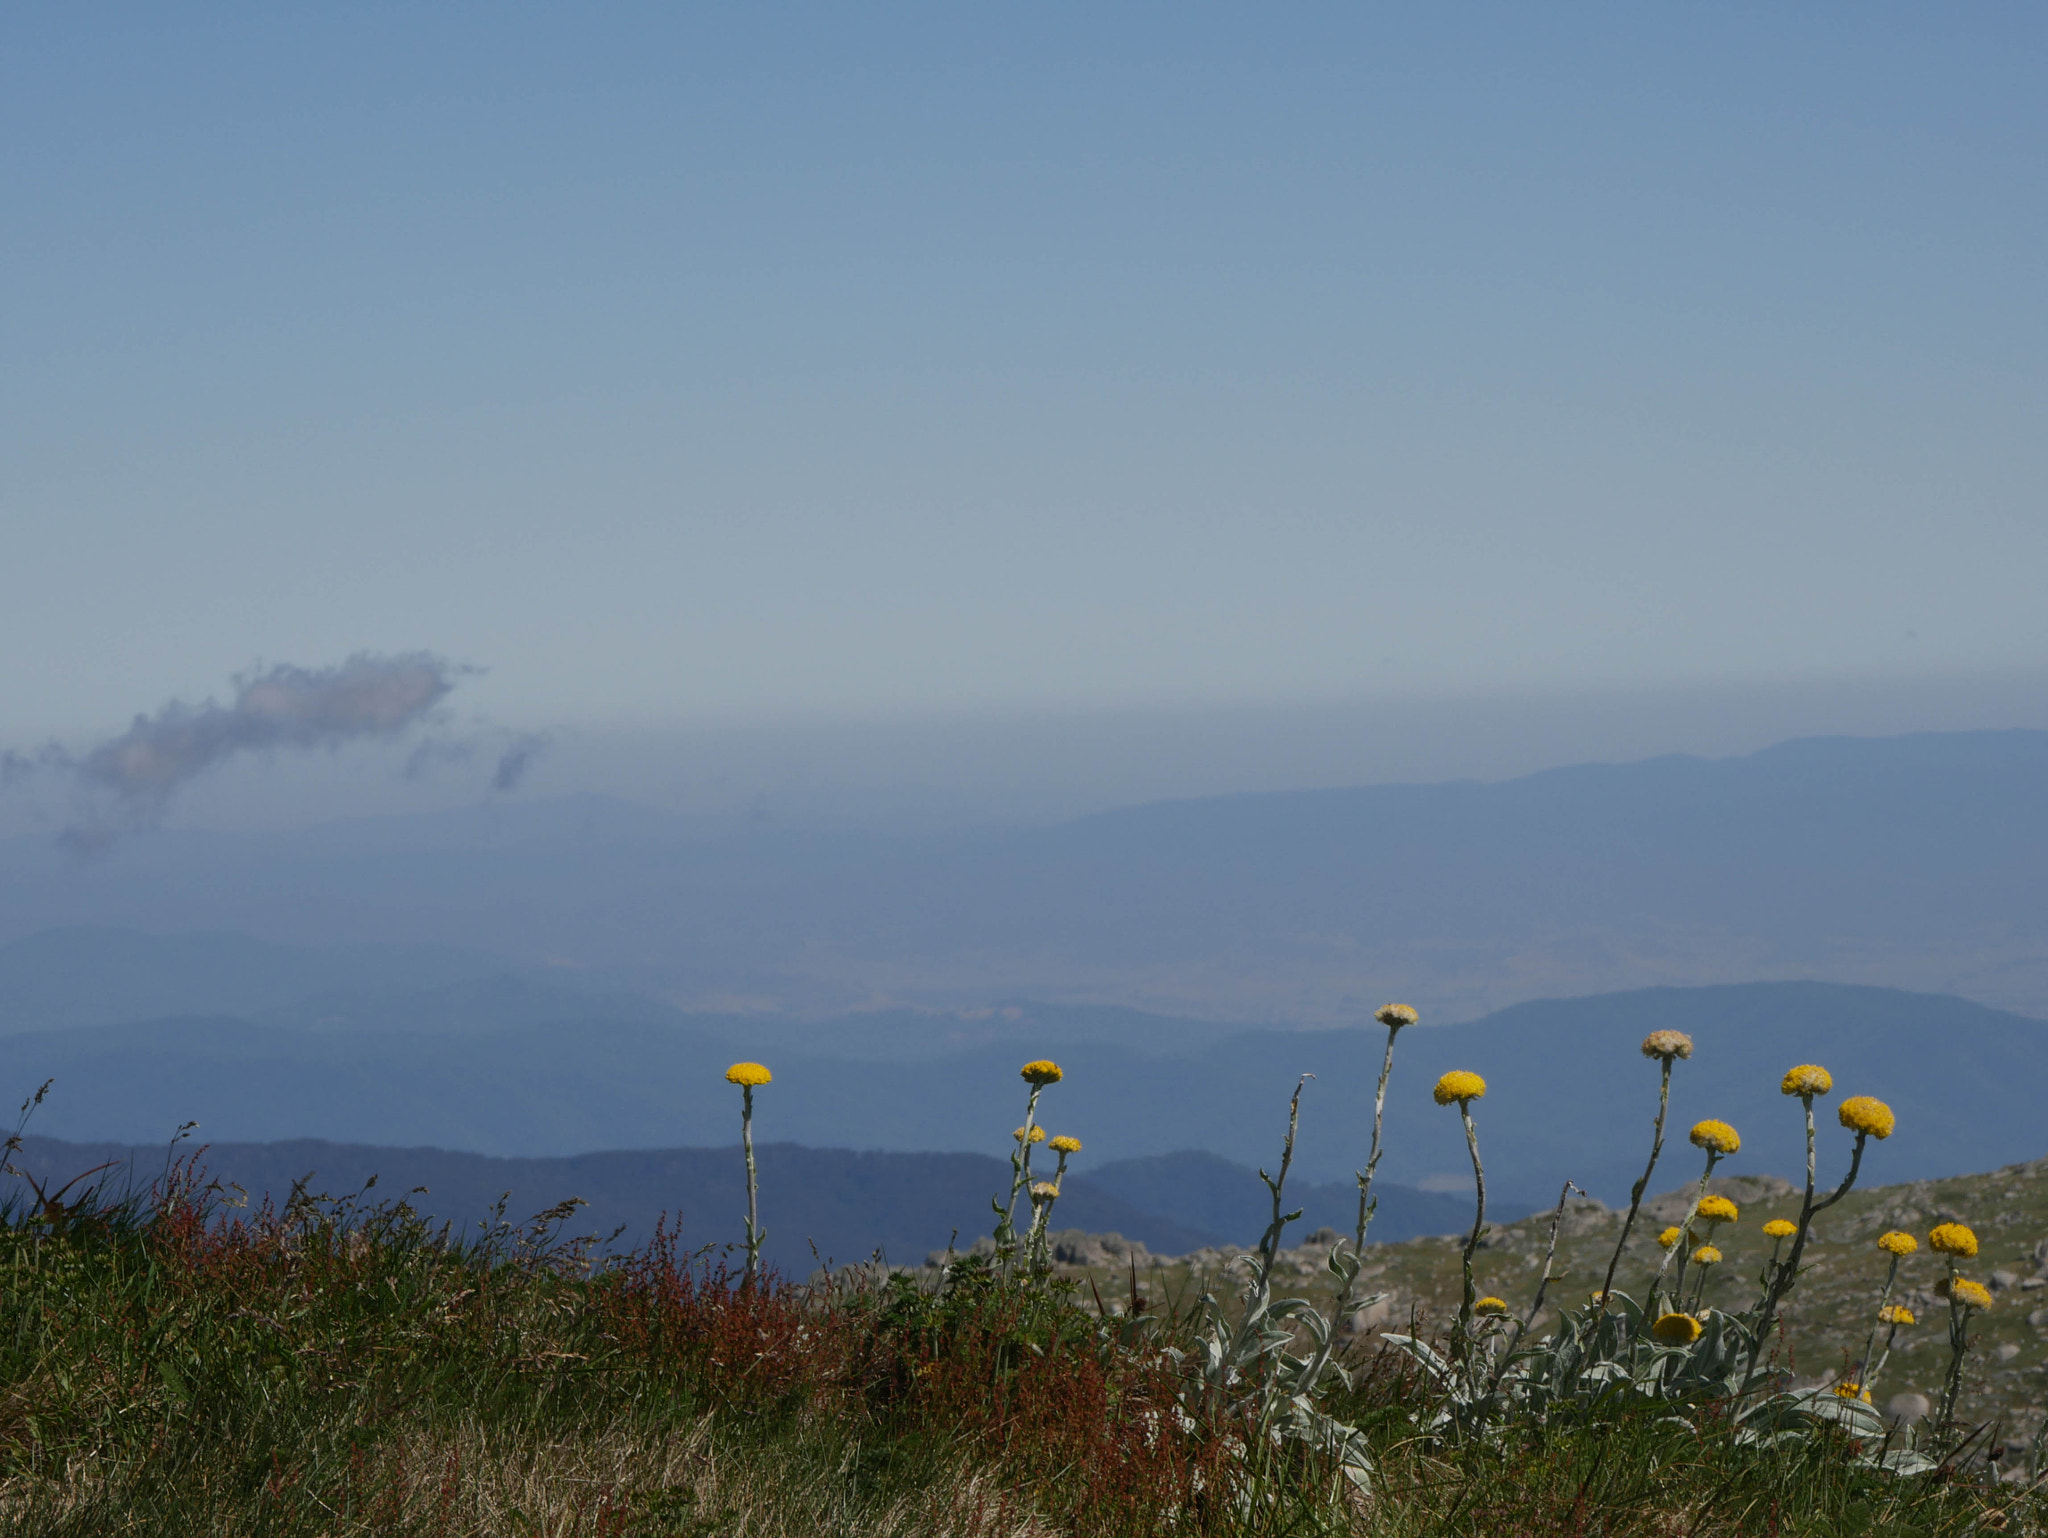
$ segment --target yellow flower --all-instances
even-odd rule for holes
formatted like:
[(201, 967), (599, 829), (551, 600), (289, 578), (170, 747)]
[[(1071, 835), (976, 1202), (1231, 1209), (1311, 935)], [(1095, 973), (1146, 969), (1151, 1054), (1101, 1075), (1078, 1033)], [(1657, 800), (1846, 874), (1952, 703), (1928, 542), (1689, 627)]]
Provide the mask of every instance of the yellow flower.
[(1720, 1263), (1723, 1258), (1722, 1252), (1713, 1244), (1703, 1244), (1693, 1250), (1691, 1257), (1694, 1263), (1703, 1266), (1710, 1266)]
[(1651, 1327), (1654, 1338), (1673, 1344), (1690, 1344), (1697, 1340), (1703, 1332), (1703, 1326), (1700, 1320), (1690, 1314), (1669, 1312), (1660, 1316)]
[(1912, 1234), (1894, 1230), (1880, 1235), (1876, 1242), (1880, 1249), (1898, 1257), (1902, 1257), (1915, 1253), (1918, 1248), (1918, 1241)]
[(731, 1065), (723, 1075), (728, 1082), (749, 1087), (764, 1085), (771, 1082), (772, 1076), (769, 1069), (758, 1063), (741, 1062)]
[(1657, 1241), (1661, 1248), (1669, 1250), (1679, 1241), (1681, 1230), (1674, 1225), (1666, 1228), (1658, 1236)]
[(1437, 1083), (1433, 1091), (1435, 1102), (1441, 1105), (1462, 1104), (1483, 1097), (1486, 1092), (1486, 1082), (1478, 1074), (1466, 1071), (1454, 1070), (1444, 1074)]
[(1405, 1004), (1391, 1003), (1381, 1006), (1375, 1013), (1375, 1020), (1393, 1030), (1397, 1030), (1416, 1023), (1419, 1017), (1415, 1009)]
[(1731, 1199), (1719, 1194), (1711, 1194), (1702, 1199), (1698, 1209), (1698, 1216), (1705, 1221), (1716, 1223), (1738, 1221), (1739, 1209)]
[(1868, 1096), (1856, 1096), (1845, 1100), (1838, 1109), (1838, 1117), (1841, 1125), (1850, 1130), (1882, 1140), (1888, 1138), (1895, 1129), (1895, 1117), (1890, 1107), (1883, 1102)]
[(1731, 1155), (1739, 1150), (1741, 1139), (1734, 1127), (1720, 1120), (1708, 1119), (1695, 1124), (1690, 1133), (1690, 1141), (1696, 1146), (1720, 1155)]
[(1978, 1253), (1979, 1246), (1977, 1237), (1967, 1225), (1951, 1222), (1938, 1225), (1929, 1234), (1930, 1247), (1941, 1254), (1963, 1258), (1974, 1258)]
[(1858, 1400), (1867, 1403), (1872, 1401), (1871, 1393), (1859, 1383), (1853, 1380), (1845, 1380), (1832, 1385), (1832, 1391), (1836, 1396), (1849, 1400)]
[(1082, 1148), (1082, 1142), (1078, 1138), (1067, 1135), (1061, 1135), (1051, 1139), (1049, 1146), (1053, 1151), (1069, 1155), (1080, 1152)]
[(1474, 1305), (1474, 1314), (1493, 1316), (1505, 1316), (1509, 1307), (1503, 1299), (1493, 1296), (1486, 1296), (1477, 1299)]
[(1982, 1285), (1966, 1278), (1956, 1278), (1952, 1285), (1951, 1292), (1953, 1299), (1967, 1308), (1988, 1309), (1993, 1305), (1992, 1294)]
[(1888, 1325), (1901, 1326), (1912, 1325), (1917, 1322), (1915, 1316), (1909, 1307), (1899, 1304), (1891, 1304), (1880, 1309), (1879, 1318), (1880, 1322)]
[(1038, 1125), (1033, 1125), (1027, 1130), (1023, 1125), (1014, 1130), (1013, 1135), (1014, 1140), (1021, 1142), (1028, 1141), (1035, 1145), (1046, 1141), (1046, 1133), (1043, 1127)]
[(1642, 1042), (1641, 1049), (1644, 1056), (1667, 1061), (1689, 1058), (1693, 1051), (1693, 1042), (1688, 1034), (1675, 1030), (1664, 1029), (1651, 1032)]
[(1041, 1181), (1033, 1184), (1030, 1188), (1030, 1195), (1034, 1201), (1052, 1200), (1060, 1195), (1058, 1184), (1050, 1181)]
[(1057, 1064), (1048, 1060), (1036, 1060), (1026, 1063), (1021, 1071), (1021, 1077), (1035, 1085), (1043, 1086), (1058, 1082), (1063, 1078), (1063, 1072)]
[(1789, 1070), (1781, 1082), (1781, 1091), (1784, 1095), (1808, 1097), (1828, 1094), (1832, 1088), (1832, 1077), (1825, 1068), (1815, 1064), (1801, 1064)]
[(1797, 1231), (1796, 1224), (1786, 1219), (1778, 1218), (1765, 1223), (1761, 1229), (1763, 1234), (1774, 1239), (1780, 1239), (1791, 1236)]

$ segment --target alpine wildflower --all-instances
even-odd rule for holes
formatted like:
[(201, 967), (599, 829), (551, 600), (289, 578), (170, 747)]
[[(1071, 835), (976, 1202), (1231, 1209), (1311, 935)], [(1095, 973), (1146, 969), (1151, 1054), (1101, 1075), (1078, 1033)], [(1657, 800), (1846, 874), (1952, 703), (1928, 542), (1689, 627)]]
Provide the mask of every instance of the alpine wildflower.
[(1972, 1229), (1963, 1223), (1947, 1222), (1936, 1226), (1929, 1234), (1929, 1245), (1935, 1251), (1946, 1256), (1967, 1259), (1976, 1257), (1979, 1250), (1978, 1240)]
[(1879, 1312), (1879, 1319), (1881, 1323), (1892, 1326), (1908, 1326), (1916, 1324), (1917, 1320), (1911, 1308), (1902, 1304), (1885, 1305)]
[(1490, 1316), (1505, 1316), (1508, 1312), (1508, 1306), (1504, 1300), (1495, 1296), (1485, 1296), (1476, 1300), (1473, 1306), (1475, 1315)]
[(1467, 1071), (1453, 1070), (1442, 1075), (1433, 1091), (1435, 1102), (1440, 1105), (1458, 1104), (1462, 1106), (1485, 1095), (1487, 1086), (1481, 1075)]
[(1700, 1202), (1697, 1217), (1710, 1223), (1732, 1223), (1739, 1219), (1739, 1207), (1729, 1198), (1718, 1193), (1709, 1195)]
[(1767, 1221), (1762, 1227), (1761, 1233), (1778, 1241), (1797, 1232), (1797, 1225), (1783, 1217)]
[(1729, 1156), (1739, 1151), (1741, 1140), (1739, 1133), (1727, 1122), (1715, 1119), (1705, 1119), (1695, 1124), (1689, 1134), (1689, 1140), (1696, 1146), (1715, 1156)]
[(1895, 1131), (1896, 1119), (1890, 1106), (1870, 1096), (1855, 1096), (1845, 1100), (1838, 1109), (1838, 1119), (1844, 1128), (1881, 1141), (1888, 1138)]
[(1876, 1241), (1877, 1247), (1895, 1257), (1903, 1257), (1918, 1252), (1918, 1241), (1912, 1234), (1896, 1230), (1882, 1233)]
[(1673, 1311), (1665, 1313), (1658, 1317), (1650, 1329), (1656, 1339), (1670, 1344), (1688, 1345), (1698, 1340), (1704, 1328), (1700, 1320), (1692, 1314)]
[(1826, 1095), (1832, 1091), (1832, 1077), (1824, 1067), (1816, 1064), (1800, 1064), (1787, 1071), (1781, 1082), (1781, 1093), (1787, 1096), (1809, 1097)]
[(739, 1062), (731, 1065), (724, 1074), (726, 1081), (741, 1086), (743, 1095), (742, 1116), (743, 1148), (747, 1185), (744, 1286), (751, 1288), (759, 1282), (760, 1252), (763, 1235), (758, 1218), (757, 1169), (751, 1129), (754, 1089), (772, 1082), (772, 1073), (763, 1065), (752, 1062)]

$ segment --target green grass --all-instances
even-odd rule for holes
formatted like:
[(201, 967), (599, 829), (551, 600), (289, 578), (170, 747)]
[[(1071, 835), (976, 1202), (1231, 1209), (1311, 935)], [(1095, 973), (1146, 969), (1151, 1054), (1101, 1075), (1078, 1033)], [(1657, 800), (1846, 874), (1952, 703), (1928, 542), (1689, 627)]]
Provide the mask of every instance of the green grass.
[[(1822, 1439), (1772, 1451), (1741, 1448), (1717, 1418), (1626, 1406), (1461, 1447), (1416, 1432), (1428, 1395), (1400, 1356), (1373, 1352), (1330, 1408), (1368, 1431), (1380, 1466), (1373, 1496), (1349, 1499), (1312, 1459), (1245, 1460), (1236, 1423), (1175, 1418), (1176, 1369), (1160, 1348), (1187, 1337), (1174, 1317), (1146, 1338), (1099, 1317), (1091, 1287), (1021, 1287), (969, 1266), (943, 1291), (852, 1273), (832, 1288), (743, 1287), (712, 1258), (678, 1255), (667, 1243), (602, 1266), (559, 1236), (561, 1216), (464, 1240), (423, 1227), (405, 1207), (300, 1202), (281, 1214), (224, 1212), (188, 1183), (167, 1202), (0, 1214), (0, 1530), (26, 1534), (698, 1534), (819, 1535), (1456, 1534), (2042, 1533), (2041, 1502), (1964, 1470), (1908, 1480), (1874, 1474)], [(1250, 1471), (1268, 1498), (1243, 1499)]]

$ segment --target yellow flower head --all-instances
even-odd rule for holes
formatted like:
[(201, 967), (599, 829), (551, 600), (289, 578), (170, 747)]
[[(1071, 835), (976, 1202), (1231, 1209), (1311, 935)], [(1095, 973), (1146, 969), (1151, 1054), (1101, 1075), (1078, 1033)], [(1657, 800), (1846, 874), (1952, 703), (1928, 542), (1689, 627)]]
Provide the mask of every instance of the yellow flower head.
[(1734, 1222), (1738, 1220), (1740, 1210), (1731, 1199), (1719, 1194), (1711, 1194), (1701, 1200), (1697, 1214), (1699, 1218), (1711, 1223)]
[(1049, 1146), (1055, 1152), (1069, 1155), (1080, 1152), (1082, 1148), (1081, 1140), (1068, 1134), (1051, 1138)]
[(1967, 1225), (1951, 1222), (1938, 1225), (1929, 1234), (1929, 1244), (1937, 1253), (1960, 1258), (1974, 1258), (1978, 1253), (1979, 1246), (1977, 1237)]
[(1836, 1396), (1849, 1400), (1858, 1400), (1867, 1403), (1873, 1401), (1870, 1391), (1854, 1380), (1845, 1380), (1832, 1385), (1832, 1391)]
[(1802, 1064), (1788, 1070), (1781, 1082), (1781, 1091), (1784, 1095), (1808, 1097), (1828, 1094), (1832, 1088), (1832, 1077), (1824, 1067), (1814, 1064)]
[(1896, 1257), (1902, 1257), (1915, 1253), (1919, 1247), (1917, 1239), (1911, 1234), (1894, 1230), (1880, 1235), (1876, 1242), (1880, 1249)]
[(1060, 1193), (1058, 1185), (1051, 1181), (1041, 1181), (1033, 1184), (1030, 1188), (1031, 1198), (1035, 1201), (1047, 1201), (1057, 1198)]
[(1674, 1225), (1666, 1228), (1658, 1236), (1657, 1241), (1661, 1248), (1668, 1250), (1678, 1243), (1681, 1233), (1679, 1228)]
[(1868, 1096), (1856, 1096), (1845, 1100), (1838, 1109), (1838, 1117), (1841, 1125), (1852, 1131), (1882, 1140), (1888, 1138), (1895, 1129), (1895, 1116), (1890, 1107), (1883, 1102)]
[(1046, 1131), (1041, 1125), (1033, 1125), (1028, 1129), (1022, 1126), (1015, 1129), (1013, 1133), (1013, 1138), (1020, 1142), (1028, 1141), (1033, 1144), (1039, 1144), (1046, 1141)]
[(1708, 1119), (1695, 1124), (1689, 1135), (1691, 1142), (1696, 1146), (1719, 1155), (1732, 1155), (1739, 1150), (1741, 1137), (1732, 1126), (1720, 1120)]
[(1376, 1012), (1374, 1017), (1378, 1022), (1392, 1030), (1397, 1030), (1416, 1023), (1419, 1017), (1415, 1009), (1405, 1004), (1392, 1003), (1381, 1006)]
[(1444, 1074), (1437, 1083), (1433, 1092), (1435, 1101), (1440, 1105), (1461, 1104), (1483, 1097), (1486, 1092), (1486, 1083), (1480, 1075), (1468, 1071), (1454, 1070)]
[(1691, 1258), (1694, 1263), (1703, 1266), (1719, 1264), (1723, 1258), (1722, 1252), (1713, 1244), (1703, 1244), (1693, 1250)]
[(1671, 1344), (1687, 1345), (1697, 1340), (1703, 1332), (1701, 1320), (1687, 1313), (1669, 1312), (1660, 1316), (1653, 1324), (1651, 1332), (1656, 1339)]
[(1694, 1045), (1690, 1036), (1677, 1030), (1664, 1029), (1651, 1032), (1642, 1042), (1641, 1049), (1644, 1056), (1665, 1061), (1689, 1058), (1692, 1054)]
[(1992, 1294), (1982, 1285), (1966, 1278), (1956, 1278), (1952, 1285), (1951, 1295), (1955, 1301), (1967, 1308), (1978, 1309), (1989, 1309), (1993, 1304)]
[(1901, 1304), (1888, 1304), (1880, 1310), (1879, 1319), (1881, 1323), (1894, 1326), (1907, 1326), (1917, 1323), (1915, 1316), (1910, 1308)]
[(1597, 1307), (1605, 1306), (1609, 1297), (1608, 1293), (1596, 1290), (1588, 1295), (1589, 1303)]
[(1059, 1082), (1063, 1077), (1062, 1069), (1055, 1063), (1048, 1060), (1036, 1060), (1026, 1063), (1021, 1071), (1021, 1077), (1034, 1085), (1043, 1086)]
[(727, 1069), (724, 1076), (727, 1081), (747, 1087), (761, 1086), (771, 1082), (772, 1076), (769, 1069), (758, 1063), (740, 1062), (732, 1065)]
[(1474, 1305), (1474, 1314), (1490, 1316), (1505, 1316), (1509, 1308), (1504, 1300), (1494, 1296), (1486, 1296), (1477, 1299)]
[(1762, 1234), (1775, 1240), (1791, 1236), (1797, 1231), (1796, 1224), (1786, 1219), (1778, 1218), (1769, 1221), (1762, 1226)]

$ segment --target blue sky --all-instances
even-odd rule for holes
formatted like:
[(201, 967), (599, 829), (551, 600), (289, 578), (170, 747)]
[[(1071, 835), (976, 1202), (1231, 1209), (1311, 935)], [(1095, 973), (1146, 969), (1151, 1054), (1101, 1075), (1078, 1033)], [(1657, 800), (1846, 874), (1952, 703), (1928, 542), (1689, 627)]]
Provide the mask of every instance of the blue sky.
[(461, 698), (509, 729), (670, 729), (717, 723), (1824, 685), (2048, 671), (2043, 164), (2048, 21), (2036, 7), (786, 7), (15, 8), (0, 24), (0, 491), (10, 537), (0, 572), (0, 745), (119, 729), (132, 712), (217, 691), (256, 660), (324, 665), (356, 651), (424, 648), (482, 667)]

